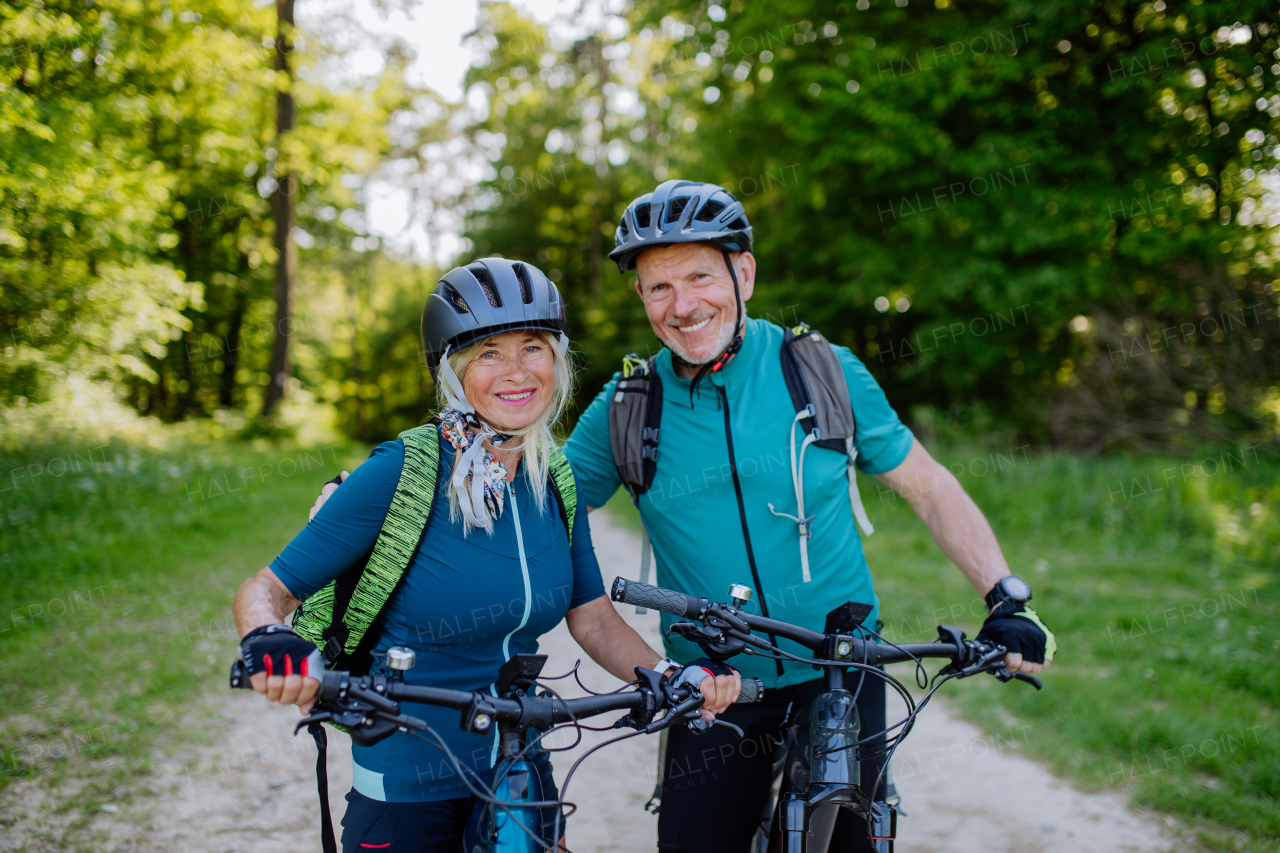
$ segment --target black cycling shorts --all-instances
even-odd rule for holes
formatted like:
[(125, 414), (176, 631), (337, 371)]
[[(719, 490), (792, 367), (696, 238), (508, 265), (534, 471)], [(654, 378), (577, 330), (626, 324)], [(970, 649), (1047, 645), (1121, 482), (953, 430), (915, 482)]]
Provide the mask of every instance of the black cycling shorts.
[[(658, 829), (659, 850), (675, 853), (747, 853), (757, 829), (767, 819), (764, 814), (772, 783), (772, 765), (777, 746), (782, 742), (789, 706), (792, 714), (806, 714), (812, 699), (825, 689), (822, 679), (767, 692), (758, 703), (731, 706), (721, 717), (743, 729), (745, 736), (742, 740), (724, 729), (713, 729), (700, 737), (681, 725), (670, 729), (664, 767), (664, 778)], [(854, 673), (848, 678), (850, 690), (857, 690), (859, 678), (863, 677), (857, 705), (863, 736), (885, 729), (885, 684), (880, 678)], [(841, 809), (829, 849), (852, 853), (869, 850), (864, 821), (847, 809)], [(883, 757), (861, 761), (860, 772), (862, 788), (869, 791), (883, 765)], [(863, 749), (879, 749), (874, 740)], [(877, 799), (883, 798), (884, 781)]]
[(460, 853), (471, 804), (470, 797), (417, 803), (389, 803), (369, 798), (352, 789), (346, 796), (347, 810), (342, 822), (342, 853)]

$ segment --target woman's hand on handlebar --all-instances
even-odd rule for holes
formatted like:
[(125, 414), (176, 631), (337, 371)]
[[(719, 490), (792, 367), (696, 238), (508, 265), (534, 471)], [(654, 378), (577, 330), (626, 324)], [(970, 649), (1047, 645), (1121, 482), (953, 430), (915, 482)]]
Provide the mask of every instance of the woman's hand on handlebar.
[(698, 688), (704, 697), (704, 704), (701, 712), (702, 720), (710, 722), (718, 715), (722, 713), (735, 703), (741, 690), (741, 675), (735, 670), (729, 675), (722, 675), (710, 676), (702, 681)]
[(684, 683), (697, 687), (704, 700), (701, 710), (701, 718), (708, 723), (735, 703), (742, 688), (741, 674), (724, 663), (717, 663), (705, 658), (700, 658), (682, 668), (679, 672), (672, 676), (674, 684)]
[(298, 704), (304, 717), (316, 702), (315, 696), (320, 682), (309, 673), (323, 673), (323, 659), (314, 644), (298, 635), (290, 626), (281, 624), (258, 627), (246, 634), (240, 645), (241, 657), (250, 675), (249, 681), (252, 689), (266, 696), (269, 701), (284, 704)]
[(282, 676), (277, 675), (267, 676), (264, 671), (250, 677), (250, 684), (256, 692), (266, 695), (269, 701), (284, 704), (298, 704), (301, 715), (306, 716), (317, 702), (315, 695), (319, 686), (319, 681), (311, 677), (304, 678), (298, 675)]

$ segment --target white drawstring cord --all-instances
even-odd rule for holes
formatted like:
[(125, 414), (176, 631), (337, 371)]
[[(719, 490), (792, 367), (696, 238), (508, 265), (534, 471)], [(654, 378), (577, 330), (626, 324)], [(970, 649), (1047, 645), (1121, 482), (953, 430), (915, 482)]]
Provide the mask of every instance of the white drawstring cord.
[(861, 530), (865, 536), (870, 536), (875, 532), (861, 499), (857, 484), (855, 463), (859, 453), (853, 443), (853, 437), (851, 436), (846, 439), (846, 448), (848, 460), (847, 469), (849, 484), (849, 497), (853, 513)]
[(817, 439), (814, 432), (807, 433), (801, 444), (798, 461), (794, 440), (795, 427), (802, 419), (814, 417), (811, 406), (797, 413), (792, 423), (789, 437), (791, 470), (796, 496), (798, 515), (794, 516), (789, 514), (777, 511), (772, 503), (766, 505), (774, 515), (787, 518), (795, 522), (798, 527), (798, 536), (803, 583), (811, 583), (811, 577), (807, 552), (807, 540), (812, 535), (811, 524), (817, 515), (805, 517), (804, 512), (803, 463), (805, 449)]

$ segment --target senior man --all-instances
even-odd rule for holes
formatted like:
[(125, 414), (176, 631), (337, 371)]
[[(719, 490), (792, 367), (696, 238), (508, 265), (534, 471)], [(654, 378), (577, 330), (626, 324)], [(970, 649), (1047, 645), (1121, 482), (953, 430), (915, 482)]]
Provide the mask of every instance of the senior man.
[[(935, 461), (899, 419), (865, 366), (847, 348), (835, 347), (857, 426), (849, 453), (802, 447), (792, 429), (799, 418), (782, 371), (783, 328), (745, 314), (757, 282), (751, 228), (741, 203), (717, 185), (669, 180), (628, 205), (610, 256), (623, 272), (636, 270), (635, 288), (662, 348), (651, 365), (663, 387), (660, 444), (650, 486), (638, 495), (637, 506), (653, 546), (660, 586), (721, 601), (730, 583), (751, 583), (757, 592), (753, 604), (774, 618), (822, 631), (826, 614), (848, 600), (878, 605), (854, 518), (861, 510), (848, 460), (902, 495), (992, 611), (982, 635), (1008, 647), (1008, 671), (1038, 672), (1052, 660), (1054, 637), (1025, 603), (1030, 591), (1011, 573), (989, 523), (949, 470)], [(698, 853), (713, 850), (746, 853), (770, 791), (772, 750), (763, 748), (780, 740), (788, 708), (799, 709), (822, 688), (818, 675), (809, 665), (738, 657), (732, 662), (767, 684), (764, 702), (731, 708), (722, 718), (743, 727), (748, 739), (741, 743), (716, 729), (698, 738), (681, 728), (670, 729), (659, 823), (659, 850)], [(620, 376), (613, 377), (580, 418), (566, 446), (586, 506), (602, 506), (624, 482), (610, 442), (609, 407), (614, 403)], [(858, 701), (863, 733), (882, 731), (886, 723), (883, 681), (864, 677)], [(831, 850), (869, 850), (865, 826), (852, 813), (842, 809)], [(669, 655), (688, 658), (697, 648), (674, 634), (666, 641)], [(869, 792), (881, 768), (879, 760), (862, 762), (862, 787)], [(794, 448), (800, 453), (800, 472), (785, 464)], [(801, 527), (803, 550), (797, 548), (797, 523)], [(875, 610), (864, 624), (876, 625)]]

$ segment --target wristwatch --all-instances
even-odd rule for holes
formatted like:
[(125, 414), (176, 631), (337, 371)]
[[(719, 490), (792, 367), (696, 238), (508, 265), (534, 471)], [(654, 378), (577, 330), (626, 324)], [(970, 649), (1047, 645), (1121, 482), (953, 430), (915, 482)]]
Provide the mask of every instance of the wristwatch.
[(672, 673), (680, 668), (681, 664), (668, 657), (658, 662), (653, 668), (660, 676), (669, 677)]
[(1001, 579), (986, 595), (984, 600), (990, 614), (994, 614), (1006, 602), (1011, 603), (1015, 608), (1026, 604), (1032, 597), (1030, 586), (1026, 581), (1014, 575), (1010, 575)]

